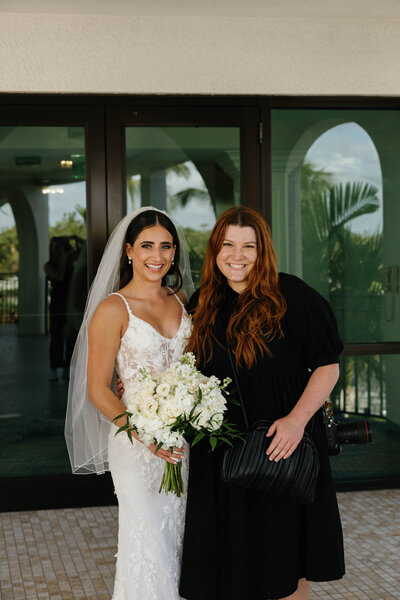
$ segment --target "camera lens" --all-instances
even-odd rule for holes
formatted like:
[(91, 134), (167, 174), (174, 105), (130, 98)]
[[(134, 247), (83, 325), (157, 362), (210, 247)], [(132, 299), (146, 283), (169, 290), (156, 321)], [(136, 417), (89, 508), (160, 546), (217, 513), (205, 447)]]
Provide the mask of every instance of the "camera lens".
[(371, 427), (369, 422), (365, 420), (361, 420), (350, 423), (342, 423), (337, 426), (336, 433), (336, 439), (339, 444), (361, 444), (370, 443), (372, 439)]

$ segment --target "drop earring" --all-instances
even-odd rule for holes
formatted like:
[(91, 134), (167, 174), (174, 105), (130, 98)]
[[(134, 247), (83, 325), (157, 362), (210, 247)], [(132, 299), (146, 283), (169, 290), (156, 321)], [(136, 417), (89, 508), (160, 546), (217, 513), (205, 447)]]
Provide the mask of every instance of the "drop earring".
[(128, 260), (129, 265), (133, 264), (132, 263), (132, 259), (129, 255)]
[(172, 265), (174, 265), (174, 259), (172, 259), (171, 264)]

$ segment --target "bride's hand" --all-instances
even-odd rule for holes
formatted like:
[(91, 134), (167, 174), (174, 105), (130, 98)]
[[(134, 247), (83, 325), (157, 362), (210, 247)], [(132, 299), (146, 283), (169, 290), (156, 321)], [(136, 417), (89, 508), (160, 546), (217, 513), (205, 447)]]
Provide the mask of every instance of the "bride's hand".
[(173, 453), (168, 449), (166, 450), (162, 448), (157, 451), (157, 444), (151, 444), (148, 448), (150, 452), (151, 452), (156, 456), (170, 463), (175, 464), (182, 460), (184, 452), (184, 448), (174, 447)]
[(125, 392), (123, 383), (121, 379), (118, 374), (116, 372), (115, 387), (118, 399), (121, 400), (122, 397), (124, 393)]

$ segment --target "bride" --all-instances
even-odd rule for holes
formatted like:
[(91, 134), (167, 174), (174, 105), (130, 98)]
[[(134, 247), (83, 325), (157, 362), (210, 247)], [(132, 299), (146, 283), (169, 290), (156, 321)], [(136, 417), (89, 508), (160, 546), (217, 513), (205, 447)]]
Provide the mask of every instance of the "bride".
[[(72, 467), (75, 473), (100, 473), (110, 469), (119, 505), (119, 527), (116, 572), (113, 600), (180, 600), (178, 591), (186, 498), (158, 492), (164, 468), (164, 461), (175, 463), (183, 459), (183, 474), (187, 479), (188, 454), (185, 449), (175, 447), (173, 452), (144, 446), (133, 432), (133, 445), (125, 433), (115, 435), (116, 429), (127, 421), (125, 416), (114, 425), (114, 418), (125, 411), (124, 396), (119, 400), (112, 390), (114, 367), (122, 379), (126, 394), (138, 377), (140, 366), (158, 373), (183, 354), (191, 329), (191, 323), (184, 307), (185, 298), (181, 290), (183, 281), (179, 265), (183, 266), (184, 277), (191, 278), (186, 251), (184, 264), (180, 259), (183, 249), (173, 222), (164, 212), (147, 206), (124, 218), (111, 235), (89, 294), (83, 322), (73, 354), (65, 433)], [(166, 279), (172, 279), (171, 287), (167, 287)]]

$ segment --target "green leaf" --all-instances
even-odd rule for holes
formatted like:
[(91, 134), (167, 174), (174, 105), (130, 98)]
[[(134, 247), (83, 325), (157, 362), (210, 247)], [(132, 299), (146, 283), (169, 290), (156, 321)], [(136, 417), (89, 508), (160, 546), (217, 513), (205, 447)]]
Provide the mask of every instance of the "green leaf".
[(124, 431), (130, 428), (131, 427), (129, 423), (126, 423), (126, 424), (120, 427), (115, 434), (116, 436), (119, 433)]
[(230, 445), (231, 446), (233, 446), (232, 442), (228, 439), (224, 437), (220, 437), (220, 441), (221, 440)]
[(191, 442), (191, 446), (193, 446), (199, 442), (199, 441), (205, 437), (205, 433), (201, 431), (195, 437), (192, 443)]
[(214, 450), (217, 444), (217, 439), (214, 437), (210, 437), (209, 439), (212, 450)]
[(233, 397), (229, 397), (228, 400), (231, 404), (238, 406), (241, 406), (240, 402), (235, 398)]
[(159, 442), (156, 448), (156, 453), (162, 448), (163, 444), (163, 442)]
[(116, 421), (124, 416), (125, 416), (128, 414), (125, 412), (117, 416), (112, 420), (115, 421)]

